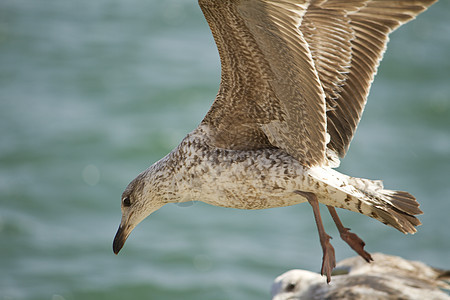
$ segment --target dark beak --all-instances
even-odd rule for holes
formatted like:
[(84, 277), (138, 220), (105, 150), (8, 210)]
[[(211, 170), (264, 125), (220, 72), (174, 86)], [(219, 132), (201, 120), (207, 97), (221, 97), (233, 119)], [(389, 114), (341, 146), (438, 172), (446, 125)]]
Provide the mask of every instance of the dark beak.
[(114, 239), (113, 244), (113, 252), (117, 255), (124, 245), (128, 237), (131, 232), (132, 228), (129, 227), (131, 226), (124, 226), (120, 225)]

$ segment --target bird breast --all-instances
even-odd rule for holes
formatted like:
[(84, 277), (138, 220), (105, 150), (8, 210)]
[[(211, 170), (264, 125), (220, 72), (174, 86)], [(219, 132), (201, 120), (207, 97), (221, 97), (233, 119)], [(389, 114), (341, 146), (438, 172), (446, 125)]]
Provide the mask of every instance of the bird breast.
[(209, 146), (204, 137), (192, 134), (187, 136), (171, 155), (171, 169), (178, 195), (185, 195), (179, 198), (185, 201), (202, 201), (217, 206), (245, 209), (260, 209), (293, 205), (305, 200), (292, 192), (304, 186), (306, 180), (303, 166), (291, 156), (279, 149), (237, 150), (220, 149)]

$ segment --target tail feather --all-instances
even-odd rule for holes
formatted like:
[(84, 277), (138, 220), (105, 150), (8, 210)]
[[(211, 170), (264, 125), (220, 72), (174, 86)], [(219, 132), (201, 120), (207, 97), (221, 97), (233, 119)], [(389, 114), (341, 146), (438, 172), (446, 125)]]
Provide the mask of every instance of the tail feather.
[(419, 208), (419, 204), (414, 196), (407, 192), (401, 191), (394, 191), (382, 189), (375, 191), (366, 190), (362, 192), (368, 196), (367, 199), (359, 199), (373, 205), (373, 210), (370, 216), (379, 220), (386, 224), (391, 226), (404, 233), (414, 233), (418, 230), (415, 227), (422, 224), (418, 218), (414, 215), (419, 215), (423, 213)]
[(401, 191), (397, 191), (390, 195), (390, 201), (392, 205), (404, 212), (415, 215), (424, 213), (419, 209), (419, 204), (416, 200), (414, 196), (407, 192)]
[(323, 169), (311, 169), (309, 174), (314, 178), (327, 184), (327, 191), (334, 190), (332, 198), (326, 191), (324, 199), (319, 199), (322, 203), (349, 210), (363, 214), (378, 220), (387, 225), (391, 226), (404, 233), (414, 233), (418, 230), (414, 227), (421, 225), (421, 221), (415, 216), (423, 213), (419, 208), (419, 204), (413, 195), (404, 191), (385, 190), (381, 181), (350, 177), (342, 174), (334, 170), (321, 168)]

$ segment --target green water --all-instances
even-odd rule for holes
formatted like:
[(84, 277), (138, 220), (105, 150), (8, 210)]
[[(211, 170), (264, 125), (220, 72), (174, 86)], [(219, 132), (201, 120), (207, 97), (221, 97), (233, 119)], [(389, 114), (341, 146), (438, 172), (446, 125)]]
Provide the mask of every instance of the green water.
[[(218, 56), (207, 25), (195, 1), (177, 0), (109, 0), (1, 0), (0, 5), (0, 299), (268, 299), (272, 280), (287, 269), (300, 268), (318, 271), (321, 263), (321, 252), (310, 207), (306, 205), (261, 211), (244, 211), (212, 207), (201, 203), (185, 206), (168, 205), (143, 222), (132, 234), (119, 256), (112, 254), (111, 244), (120, 219), (120, 195), (127, 183), (137, 174), (172, 149), (205, 115), (217, 91), (220, 73)], [(424, 224), (415, 236), (406, 236), (369, 218), (346, 212), (341, 214), (345, 224), (361, 235), (367, 244), (367, 249), (423, 261), (434, 266), (450, 269), (450, 81), (450, 1), (442, 0), (416, 20), (395, 33), (374, 85), (364, 117), (348, 155), (339, 170), (352, 175), (384, 179), (386, 187), (408, 190), (418, 198), (425, 213), (421, 218)], [(334, 244), (338, 260), (354, 254), (338, 237), (328, 216), (325, 222)]]

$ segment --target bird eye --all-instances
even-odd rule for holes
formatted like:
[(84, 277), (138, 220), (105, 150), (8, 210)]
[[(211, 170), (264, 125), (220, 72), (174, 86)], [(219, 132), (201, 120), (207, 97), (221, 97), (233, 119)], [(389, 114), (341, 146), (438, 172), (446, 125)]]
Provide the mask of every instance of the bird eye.
[(131, 202), (129, 197), (125, 197), (123, 200), (123, 206), (126, 207), (127, 207), (131, 206)]
[(288, 283), (288, 284), (285, 289), (286, 292), (291, 292), (295, 289), (296, 285), (293, 283)]

